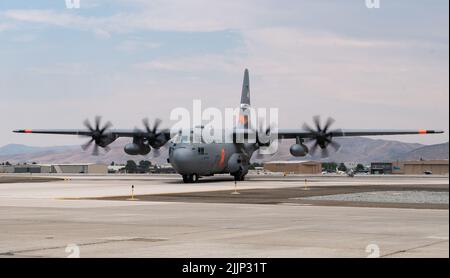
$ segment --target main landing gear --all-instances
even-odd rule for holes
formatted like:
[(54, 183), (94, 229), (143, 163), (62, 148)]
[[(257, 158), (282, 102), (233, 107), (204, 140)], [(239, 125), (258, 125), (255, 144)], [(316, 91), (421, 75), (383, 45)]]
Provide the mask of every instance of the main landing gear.
[(199, 175), (194, 173), (195, 174), (183, 175), (182, 174), (183, 180), (183, 182), (186, 183), (194, 183), (198, 182), (199, 178)]

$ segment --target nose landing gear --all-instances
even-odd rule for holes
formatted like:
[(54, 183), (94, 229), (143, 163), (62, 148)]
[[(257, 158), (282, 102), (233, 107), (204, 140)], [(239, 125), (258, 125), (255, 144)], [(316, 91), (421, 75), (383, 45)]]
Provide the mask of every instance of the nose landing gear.
[(244, 181), (245, 179), (245, 175), (239, 174), (235, 174), (237, 175), (233, 175), (235, 181)]

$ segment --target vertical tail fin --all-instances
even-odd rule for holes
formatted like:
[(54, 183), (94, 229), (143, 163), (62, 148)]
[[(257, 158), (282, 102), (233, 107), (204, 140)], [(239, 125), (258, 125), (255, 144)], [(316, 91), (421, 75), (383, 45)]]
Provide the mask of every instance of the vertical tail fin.
[(239, 123), (238, 127), (241, 128), (248, 129), (249, 127), (249, 118), (250, 96), (250, 88), (249, 77), (249, 73), (248, 69), (245, 69), (243, 82), (241, 98), (240, 106)]
[(249, 77), (249, 73), (248, 69), (245, 69), (243, 82), (241, 98), (241, 104), (245, 104), (250, 105), (250, 88)]

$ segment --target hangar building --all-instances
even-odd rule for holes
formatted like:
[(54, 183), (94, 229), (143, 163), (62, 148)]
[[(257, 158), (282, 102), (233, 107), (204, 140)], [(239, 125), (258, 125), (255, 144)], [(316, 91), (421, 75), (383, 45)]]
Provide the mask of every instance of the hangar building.
[(313, 161), (273, 161), (264, 163), (264, 170), (272, 172), (292, 173), (297, 174), (320, 174), (322, 171), (322, 166), (321, 162)]
[(423, 160), (420, 161), (403, 161), (393, 162), (392, 165), (392, 173), (395, 174), (420, 175), (426, 173), (440, 175), (444, 175), (449, 173), (449, 160), (428, 160), (430, 161)]
[(407, 161), (385, 162), (376, 162), (371, 164), (371, 174), (394, 174), (417, 175), (422, 175), (426, 173), (440, 175), (444, 175), (449, 173), (449, 160), (422, 160), (418, 161)]
[(3, 172), (10, 173), (44, 173), (67, 174), (107, 174), (108, 170), (106, 165), (98, 164), (84, 163), (86, 164), (37, 164), (15, 165), (3, 167)]

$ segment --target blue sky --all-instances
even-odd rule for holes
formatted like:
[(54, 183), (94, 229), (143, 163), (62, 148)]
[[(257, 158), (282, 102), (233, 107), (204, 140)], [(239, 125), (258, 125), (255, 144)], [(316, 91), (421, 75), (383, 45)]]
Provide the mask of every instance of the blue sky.
[(14, 142), (35, 145), (74, 144), (80, 142), (79, 138), (40, 136), (30, 137), (10, 133), (15, 128), (81, 128), (83, 119), (99, 114), (112, 121), (117, 128), (134, 128), (145, 117), (160, 117), (169, 125), (170, 110), (176, 107), (191, 107), (193, 98), (201, 98), (205, 105), (222, 108), (236, 106), (239, 99), (243, 68), (250, 68), (253, 105), (261, 107), (278, 107), (280, 111), (280, 127), (299, 127), (314, 115), (334, 116), (337, 126), (347, 128), (433, 128), (446, 130), (447, 134), (431, 137), (394, 137), (388, 138), (429, 144), (448, 141), (449, 59), (448, 0), (419, 1), (403, 0), (391, 1), (381, 0), (381, 9), (367, 9), (364, 0), (266, 1), (140, 0), (122, 1), (81, 0), (81, 9), (66, 9), (64, 0), (0, 1), (0, 108), (4, 115), (14, 115), (0, 123), (0, 145)]

